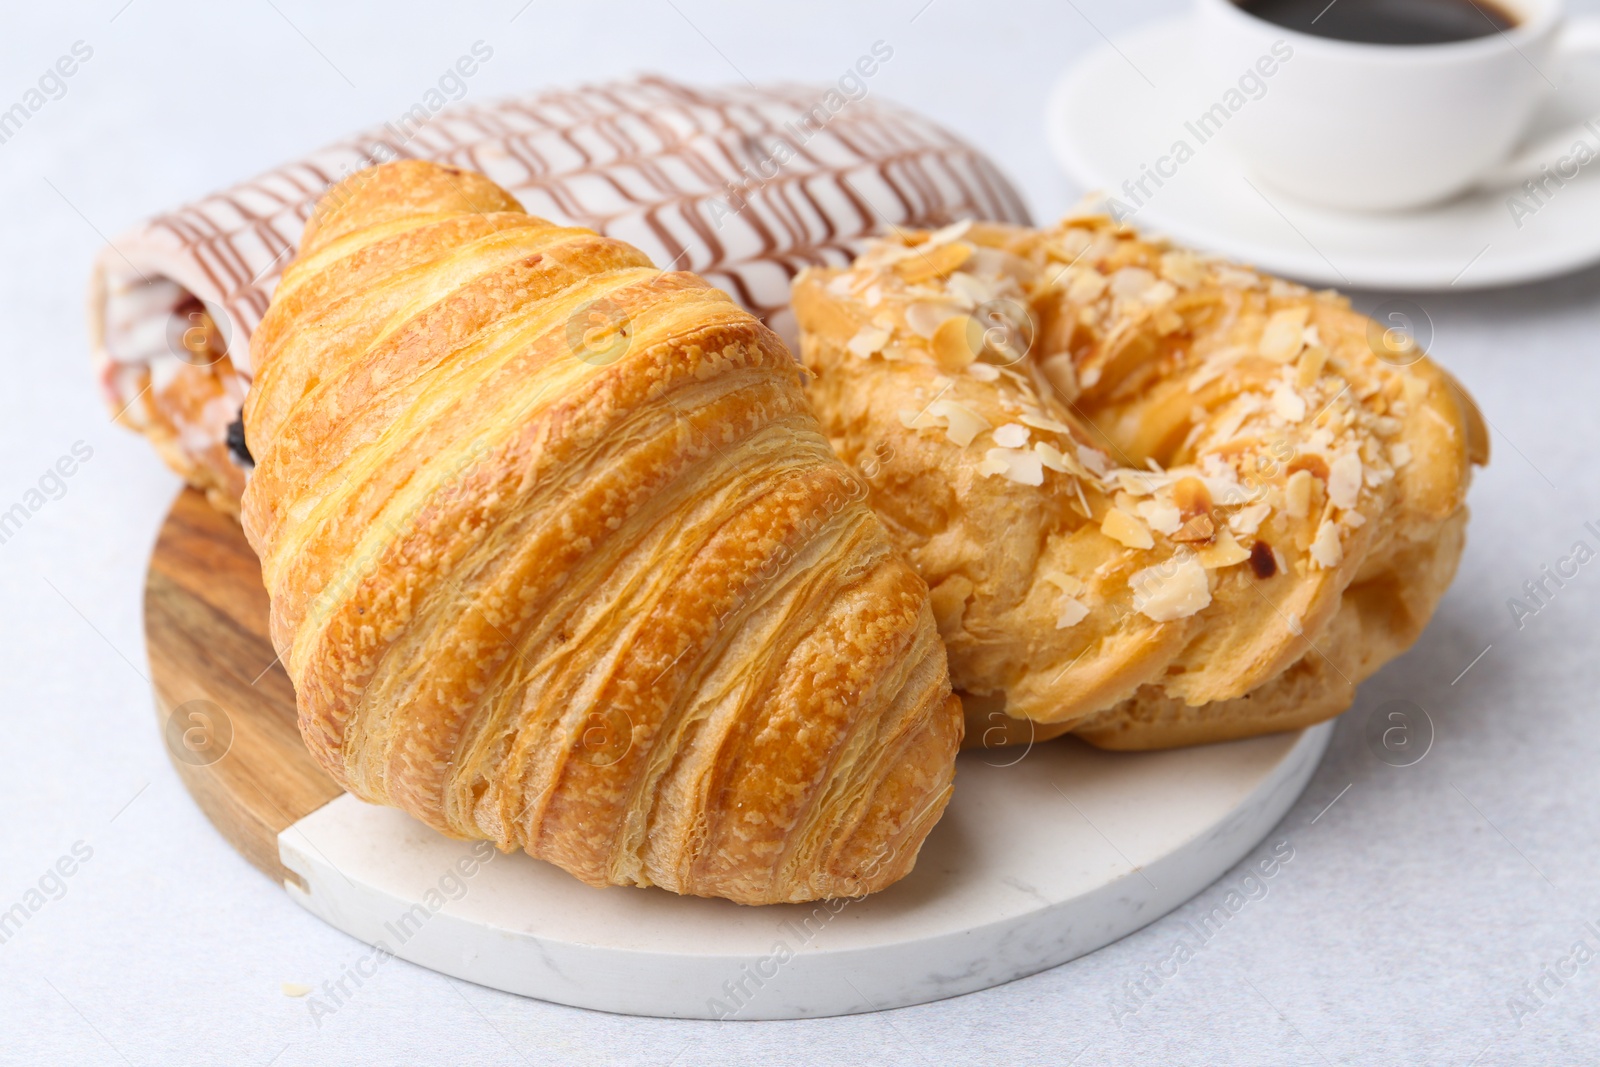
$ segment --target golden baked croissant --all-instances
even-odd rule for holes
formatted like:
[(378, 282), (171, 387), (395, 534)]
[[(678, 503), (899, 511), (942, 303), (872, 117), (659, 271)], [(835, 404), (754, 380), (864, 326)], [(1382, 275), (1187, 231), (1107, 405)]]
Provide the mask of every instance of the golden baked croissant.
[(659, 272), (631, 245), (526, 215), (512, 197), (480, 175), (427, 163), (402, 161), (355, 174), (324, 197), (252, 343), (256, 376), (243, 415), (255, 466), (241, 512), (271, 597), (271, 634), (296, 687), (302, 735), (322, 765), (357, 797), (402, 808), (444, 833), (521, 847), (592, 884), (634, 884), (757, 904), (869, 893), (904, 876), (948, 799), (962, 727), (922, 580), (892, 551), (855, 478), (831, 452), (801, 391), (798, 366), (771, 331), (693, 274)]
[(1462, 550), (1470, 464), (1487, 460), (1486, 433), (1461, 389), (1413, 347), (1351, 310), (1345, 301), (1156, 242), (1101, 216), (1078, 216), (1047, 231), (963, 224), (881, 242), (845, 270), (808, 270), (797, 280), (794, 299), (814, 402), (837, 451), (868, 478), (872, 505), (929, 586), (956, 688), (988, 699), (968, 700), (968, 743), (999, 744), (1075, 730), (1099, 746), (1148, 749), (1306, 726), (1347, 708), (1356, 684), (1415, 640), (1452, 577)]

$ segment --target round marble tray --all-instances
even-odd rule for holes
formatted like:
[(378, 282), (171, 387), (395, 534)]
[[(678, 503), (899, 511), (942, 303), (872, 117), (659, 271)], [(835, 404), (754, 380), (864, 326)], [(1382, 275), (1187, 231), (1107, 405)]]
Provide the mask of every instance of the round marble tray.
[(284, 882), (292, 898), (333, 925), (375, 947), (354, 966), (368, 974), (390, 954), (483, 985), (561, 1003), (628, 1014), (712, 1019), (782, 1019), (835, 1015), (909, 1005), (979, 990), (1051, 967), (1103, 946), (1162, 916), (1219, 877), (1268, 834), (1306, 785), (1327, 745), (1332, 723), (1295, 733), (1161, 753), (1108, 753), (1068, 738), (1023, 749), (968, 752), (960, 757), (954, 802), (926, 842), (911, 876), (883, 892), (861, 900), (754, 908), (642, 889), (593, 889), (524, 854), (500, 855), (487, 845), (450, 841), (395, 810), (370, 806), (345, 793), (286, 828), (278, 837), (280, 860), (306, 887)]
[(1306, 785), (1328, 741), (1330, 723), (1301, 732), (1163, 753), (1109, 753), (1072, 740), (961, 755), (952, 804), (921, 850), (915, 871), (896, 886), (863, 900), (755, 908), (649, 890), (592, 888), (525, 854), (501, 855), (487, 844), (450, 841), (395, 810), (369, 806), (342, 792), (309, 755), (298, 734), (294, 693), (268, 638), (268, 607), (258, 565), (237, 524), (188, 489), (176, 498), (153, 551), (146, 585), (145, 632), (156, 704), (173, 767), (224, 839), (313, 913), (374, 947), (349, 964), (358, 985), (393, 955), (490, 987), (577, 1006), (641, 1015), (750, 1019), (812, 1017), (907, 1005), (985, 988), (1064, 962), (1125, 935), (1181, 904), (1226, 871), (1269, 832)]

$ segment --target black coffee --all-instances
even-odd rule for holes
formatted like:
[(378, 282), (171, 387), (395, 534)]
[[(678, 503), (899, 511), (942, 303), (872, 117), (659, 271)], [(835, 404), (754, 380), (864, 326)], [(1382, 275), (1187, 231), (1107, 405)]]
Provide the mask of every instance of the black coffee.
[(1517, 19), (1489, 0), (1331, 0), (1238, 0), (1239, 6), (1248, 13), (1285, 28), (1310, 35), (1361, 43), (1400, 45), (1442, 44), (1481, 38), (1513, 28)]

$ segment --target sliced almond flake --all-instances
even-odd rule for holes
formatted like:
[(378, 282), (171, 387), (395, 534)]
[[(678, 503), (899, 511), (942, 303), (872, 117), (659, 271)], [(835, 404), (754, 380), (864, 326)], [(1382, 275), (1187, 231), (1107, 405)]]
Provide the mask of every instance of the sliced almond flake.
[(875, 353), (879, 352), (889, 340), (890, 334), (888, 330), (872, 326), (865, 326), (860, 329), (846, 345), (847, 350), (859, 358), (868, 359)]
[(934, 429), (940, 428), (941, 419), (928, 410), (917, 411), (903, 409), (898, 412), (898, 417), (905, 428), (913, 430)]
[(1231, 516), (1228, 525), (1236, 533), (1243, 535), (1253, 535), (1258, 531), (1261, 523), (1271, 512), (1271, 506), (1264, 502), (1259, 502), (1240, 509)]
[(1317, 324), (1312, 324), (1305, 327), (1303, 334), (1304, 344), (1309, 347), (1321, 347), (1323, 344), (1320, 334), (1319, 328)]
[(957, 271), (947, 279), (945, 288), (947, 293), (961, 304), (964, 310), (969, 311), (993, 299), (995, 294), (991, 286), (968, 272)]
[(1379, 437), (1391, 437), (1400, 431), (1404, 425), (1401, 419), (1387, 415), (1373, 417), (1370, 421), (1371, 430)]
[(1169, 303), (1177, 297), (1178, 289), (1171, 283), (1163, 280), (1158, 281), (1143, 292), (1139, 298), (1146, 305), (1152, 307), (1162, 307)]
[(1080, 377), (1080, 381), (1085, 388), (1092, 388), (1097, 384), (1101, 377), (1102, 371), (1099, 366), (1090, 366), (1083, 369)]
[(1309, 470), (1301, 469), (1293, 473), (1288, 479), (1285, 486), (1285, 511), (1291, 518), (1302, 519), (1309, 515), (1313, 477)]
[(1140, 570), (1130, 577), (1129, 586), (1133, 592), (1133, 608), (1156, 622), (1167, 622), (1192, 616), (1207, 606), (1211, 600), (1209, 581), (1205, 568), (1192, 552)]
[(1024, 410), (1019, 420), (1025, 425), (1033, 428), (1070, 436), (1071, 431), (1069, 427), (1040, 413)]
[(829, 295), (839, 299), (846, 299), (852, 295), (851, 276), (846, 273), (842, 273), (830, 279), (825, 288)]
[(869, 308), (876, 308), (882, 303), (883, 297), (883, 293), (882, 286), (878, 284), (872, 284), (867, 287), (862, 296), (863, 301)]
[(1092, 519), (1092, 510), (1083, 491), (1081, 479), (1073, 479), (1071, 483), (1075, 493), (1078, 513), (1087, 520)]
[(979, 413), (956, 401), (948, 399), (939, 399), (929, 405), (929, 412), (946, 420), (946, 435), (949, 440), (961, 447), (967, 447), (982, 432), (990, 428), (990, 424)]
[(1063, 595), (1058, 603), (1058, 615), (1055, 626), (1057, 630), (1068, 628), (1083, 620), (1089, 613), (1088, 607), (1074, 597)]
[(1110, 276), (1108, 286), (1112, 295), (1118, 299), (1129, 300), (1138, 299), (1157, 282), (1155, 275), (1146, 268), (1131, 266), (1120, 268)]
[(1404, 442), (1396, 442), (1390, 446), (1389, 452), (1391, 465), (1397, 469), (1401, 468), (1409, 464), (1412, 458), (1412, 452), (1410, 446)]
[(925, 339), (932, 339), (940, 325), (947, 320), (961, 314), (961, 310), (950, 304), (920, 301), (907, 305), (904, 315), (907, 326), (919, 336)]
[(974, 362), (965, 368), (966, 373), (977, 380), (985, 382), (993, 382), (998, 380), (1000, 376), (999, 369), (993, 365)]
[(1108, 456), (1102, 452), (1084, 445), (1078, 445), (1075, 450), (1077, 458), (1083, 466), (1099, 477), (1105, 477), (1112, 468), (1112, 464)]
[(1107, 511), (1101, 525), (1101, 532), (1107, 536), (1129, 548), (1138, 549), (1151, 549), (1154, 545), (1154, 540), (1148, 528), (1141, 520), (1121, 509), (1115, 507)]
[(1359, 510), (1350, 510), (1342, 513), (1340, 521), (1344, 524), (1352, 529), (1357, 529), (1366, 524), (1367, 519)]
[(1196, 557), (1207, 570), (1221, 569), (1241, 563), (1249, 559), (1251, 553), (1240, 545), (1231, 533), (1225, 530), (1219, 533), (1211, 544), (1197, 550)]
[(1274, 384), (1271, 394), (1271, 402), (1274, 412), (1291, 424), (1296, 424), (1304, 419), (1306, 412), (1306, 404), (1304, 399), (1297, 391), (1287, 384), (1281, 381)]
[(1327, 351), (1319, 345), (1308, 345), (1300, 355), (1296, 368), (1295, 385), (1302, 390), (1311, 388), (1317, 382), (1327, 361)]
[(1059, 450), (1046, 442), (1040, 441), (1034, 443), (1034, 451), (1040, 456), (1042, 464), (1048, 469), (1061, 473), (1075, 473), (1068, 465), (1068, 458)]
[(1304, 346), (1304, 331), (1310, 308), (1305, 306), (1281, 309), (1273, 313), (1269, 319), (1258, 344), (1258, 350), (1264, 358), (1285, 364), (1297, 357)]
[(1025, 426), (1014, 423), (1008, 423), (996, 428), (993, 432), (994, 441), (998, 446), (1009, 449), (1018, 449), (1027, 447), (1031, 436)]
[(1176, 533), (1183, 524), (1182, 515), (1178, 507), (1170, 501), (1155, 498), (1139, 502), (1135, 509), (1140, 517), (1155, 531), (1167, 536)]
[(1224, 265), (1214, 268), (1214, 274), (1219, 284), (1226, 287), (1232, 288), (1253, 289), (1258, 288), (1261, 280), (1259, 275), (1236, 267)]
[(1328, 489), (1329, 498), (1336, 508), (1346, 509), (1355, 508), (1363, 479), (1363, 470), (1359, 455), (1352, 450), (1342, 454), (1333, 461), (1329, 468)]
[(1073, 596), (1081, 595), (1085, 590), (1085, 585), (1081, 580), (1074, 576), (1058, 570), (1051, 569), (1041, 572), (1041, 578), (1057, 586), (1061, 591)]
[(1108, 283), (1106, 277), (1091, 267), (1076, 267), (1071, 274), (1071, 281), (1067, 287), (1067, 297), (1070, 302), (1084, 304), (1096, 300), (1105, 292)]
[(952, 242), (964, 236), (972, 226), (972, 219), (964, 219), (935, 230), (928, 234), (924, 247), (934, 247)]
[(1205, 270), (1201, 260), (1191, 252), (1178, 250), (1164, 253), (1160, 260), (1160, 269), (1163, 276), (1177, 284), (1186, 287), (1193, 287), (1203, 283)]
[(1343, 552), (1339, 537), (1339, 528), (1337, 522), (1325, 521), (1320, 524), (1316, 535), (1309, 547), (1309, 555), (1317, 564), (1326, 569), (1334, 569), (1343, 561)]
[(1149, 472), (1130, 468), (1118, 468), (1105, 475), (1109, 483), (1114, 483), (1120, 490), (1133, 496), (1149, 496), (1165, 483), (1165, 479), (1156, 477)]
[(1032, 451), (1006, 448), (991, 448), (986, 452), (984, 461), (979, 465), (980, 473), (988, 475), (1000, 475), (1011, 481), (1028, 486), (1038, 486), (1043, 484), (1043, 466), (1040, 457)]
[(973, 364), (977, 357), (972, 344), (975, 332), (975, 321), (969, 316), (959, 313), (940, 322), (932, 335), (932, 347), (935, 360), (945, 370), (956, 371)]

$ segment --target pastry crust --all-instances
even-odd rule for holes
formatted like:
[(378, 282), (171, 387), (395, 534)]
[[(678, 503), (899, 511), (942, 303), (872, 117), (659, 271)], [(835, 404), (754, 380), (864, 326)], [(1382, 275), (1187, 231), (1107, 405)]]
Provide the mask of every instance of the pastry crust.
[(1423, 355), (1349, 308), (1346, 301), (1150, 240), (1102, 216), (1083, 215), (1045, 231), (967, 224), (885, 240), (845, 271), (809, 270), (797, 280), (794, 299), (813, 400), (836, 450), (870, 482), (872, 505), (930, 588), (956, 688), (975, 694), (968, 743), (1014, 743), (1074, 730), (1108, 748), (1154, 748), (1244, 736), (1318, 722), (1348, 707), (1356, 684), (1414, 641), (1449, 582), (1460, 555), (1471, 464), (1487, 460), (1487, 437), (1463, 391)]
[(402, 808), (444, 833), (523, 848), (594, 885), (648, 885), (753, 904), (869, 893), (904, 876), (949, 797), (962, 725), (922, 580), (893, 551), (858, 482), (828, 449), (783, 343), (725, 295), (689, 273), (661, 273), (630, 245), (528, 216), (508, 194), (477, 174), (407, 161), (359, 173), (322, 201), (252, 343), (256, 379), (243, 411), (256, 468), (243, 497), (242, 525), (260, 557), (272, 605), (272, 637), (296, 686), (302, 733), (317, 759), (356, 796)]

